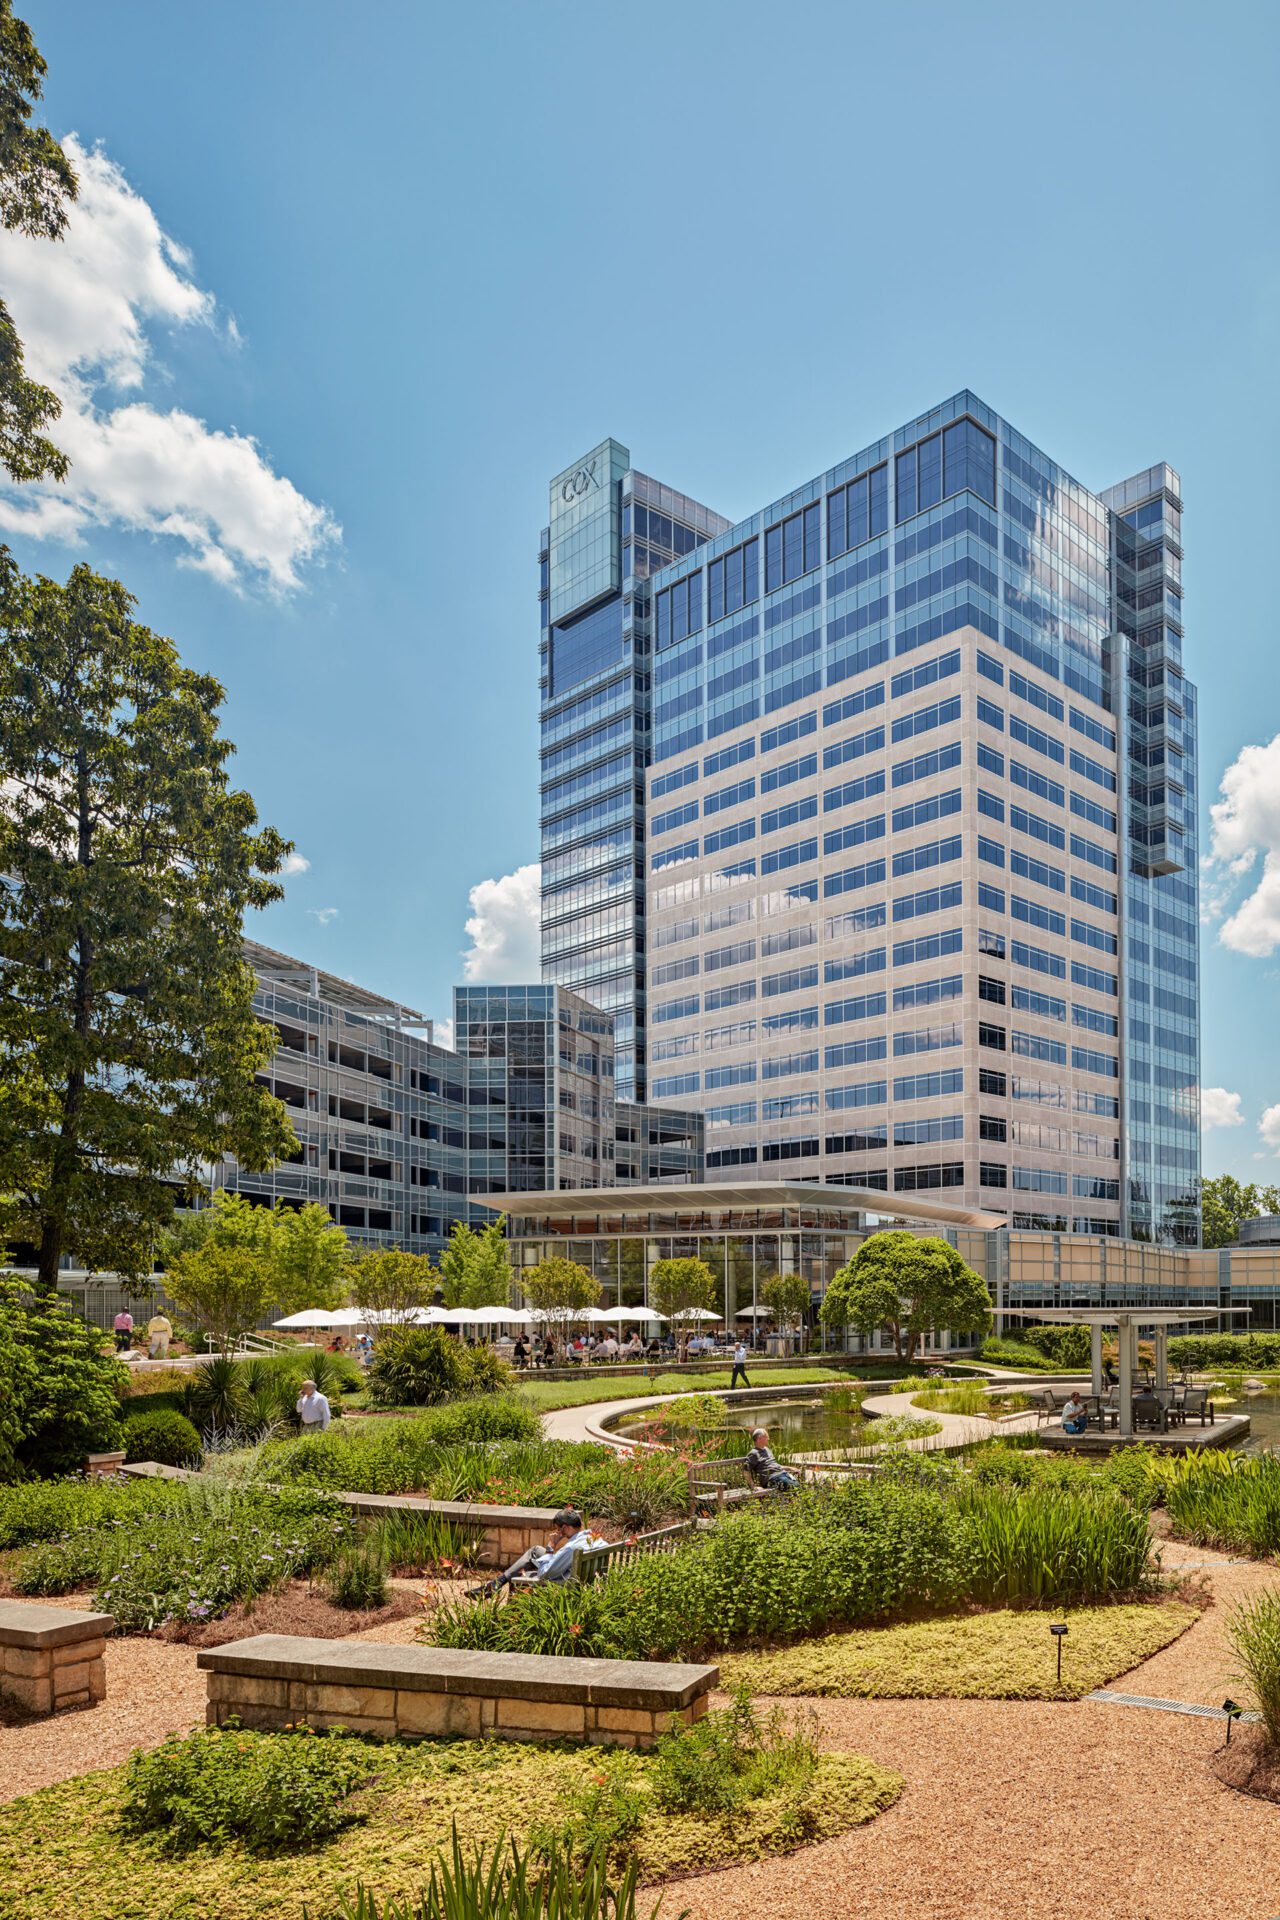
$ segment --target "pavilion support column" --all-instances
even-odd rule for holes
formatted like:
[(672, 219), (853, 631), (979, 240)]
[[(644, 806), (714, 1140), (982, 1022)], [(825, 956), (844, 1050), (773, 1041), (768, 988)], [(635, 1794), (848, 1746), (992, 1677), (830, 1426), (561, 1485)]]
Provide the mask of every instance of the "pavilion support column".
[(1167, 1386), (1168, 1368), (1168, 1331), (1165, 1325), (1157, 1324), (1154, 1337), (1155, 1373), (1157, 1386)]
[(1121, 1437), (1131, 1437), (1133, 1432), (1132, 1405), (1133, 1331), (1132, 1323), (1127, 1315), (1121, 1315), (1118, 1324), (1119, 1421), (1119, 1433)]
[(1091, 1380), (1091, 1393), (1100, 1396), (1104, 1391), (1102, 1326), (1095, 1323), (1090, 1326)]

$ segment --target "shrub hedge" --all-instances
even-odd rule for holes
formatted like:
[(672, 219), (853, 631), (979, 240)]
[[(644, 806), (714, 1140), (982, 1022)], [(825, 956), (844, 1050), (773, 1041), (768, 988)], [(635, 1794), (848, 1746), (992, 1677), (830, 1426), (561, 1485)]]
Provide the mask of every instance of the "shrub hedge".
[(1151, 1532), (1145, 1515), (1107, 1488), (1078, 1497), (1020, 1493), (963, 1480), (913, 1483), (888, 1477), (819, 1488), (722, 1520), (711, 1531), (670, 1553), (637, 1561), (583, 1587), (537, 1588), (512, 1607), (481, 1601), (443, 1608), (425, 1629), (438, 1644), (528, 1652), (640, 1658), (690, 1657), (720, 1647), (875, 1622), (909, 1610), (945, 1610), (967, 1602), (994, 1603), (1014, 1598), (1063, 1604), (1135, 1590), (1146, 1581)]
[(123, 1440), (127, 1462), (151, 1461), (176, 1467), (198, 1467), (202, 1456), (200, 1436), (192, 1423), (179, 1412), (167, 1409), (149, 1409), (127, 1415), (123, 1425)]
[(1173, 1337), (1168, 1343), (1169, 1359), (1176, 1367), (1197, 1370), (1215, 1367), (1231, 1370), (1280, 1369), (1280, 1332), (1257, 1332), (1239, 1334), (1223, 1333), (1205, 1333)]

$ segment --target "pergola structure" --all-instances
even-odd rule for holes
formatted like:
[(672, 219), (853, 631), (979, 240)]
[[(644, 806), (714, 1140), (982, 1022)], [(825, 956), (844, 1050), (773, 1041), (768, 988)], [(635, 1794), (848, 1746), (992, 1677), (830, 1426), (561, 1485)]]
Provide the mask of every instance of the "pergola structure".
[(1139, 1327), (1151, 1327), (1154, 1332), (1156, 1380), (1163, 1385), (1166, 1379), (1168, 1331), (1171, 1325), (1218, 1320), (1220, 1312), (1245, 1312), (1249, 1309), (1199, 1309), (1188, 1307), (1076, 1308), (1039, 1308), (1003, 1309), (1005, 1315), (1045, 1323), (1089, 1326), (1091, 1338), (1091, 1392), (1100, 1396), (1105, 1390), (1103, 1375), (1102, 1332), (1106, 1326), (1118, 1329), (1119, 1433), (1121, 1438), (1133, 1437), (1133, 1375), (1136, 1365)]

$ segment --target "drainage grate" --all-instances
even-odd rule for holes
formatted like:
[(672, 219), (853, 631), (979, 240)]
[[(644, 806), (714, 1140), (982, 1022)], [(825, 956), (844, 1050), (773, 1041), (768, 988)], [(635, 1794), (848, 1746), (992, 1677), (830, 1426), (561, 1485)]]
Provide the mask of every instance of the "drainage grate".
[[(1194, 1716), (1224, 1720), (1228, 1717), (1221, 1708), (1099, 1689), (1084, 1697), (1089, 1701), (1153, 1710), (1159, 1710)], [(1245, 1712), (1238, 1716), (1241, 1721), (1257, 1721), (1261, 1716), (1255, 1712)]]

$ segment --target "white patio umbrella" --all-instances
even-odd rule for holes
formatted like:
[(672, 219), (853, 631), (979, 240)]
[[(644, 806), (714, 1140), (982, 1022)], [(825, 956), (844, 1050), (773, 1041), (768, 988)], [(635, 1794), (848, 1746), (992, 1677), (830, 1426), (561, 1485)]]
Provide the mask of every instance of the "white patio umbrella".
[(737, 1310), (736, 1317), (764, 1318), (773, 1316), (773, 1309), (766, 1306), (753, 1306)]
[(532, 1325), (533, 1317), (529, 1311), (492, 1306), (471, 1310), (471, 1323), (477, 1325), (511, 1325), (528, 1326)]
[(365, 1315), (359, 1310), (352, 1307), (332, 1310), (311, 1309), (300, 1311), (272, 1324), (275, 1330), (299, 1331), (352, 1326), (364, 1324)]
[(658, 1318), (657, 1314), (651, 1310), (643, 1308), (619, 1307), (601, 1311), (601, 1318), (610, 1322), (629, 1323), (649, 1323), (656, 1322)]
[(671, 1316), (656, 1316), (660, 1318), (669, 1318), (673, 1322), (720, 1322), (724, 1317), (709, 1310), (698, 1307), (691, 1307)]

